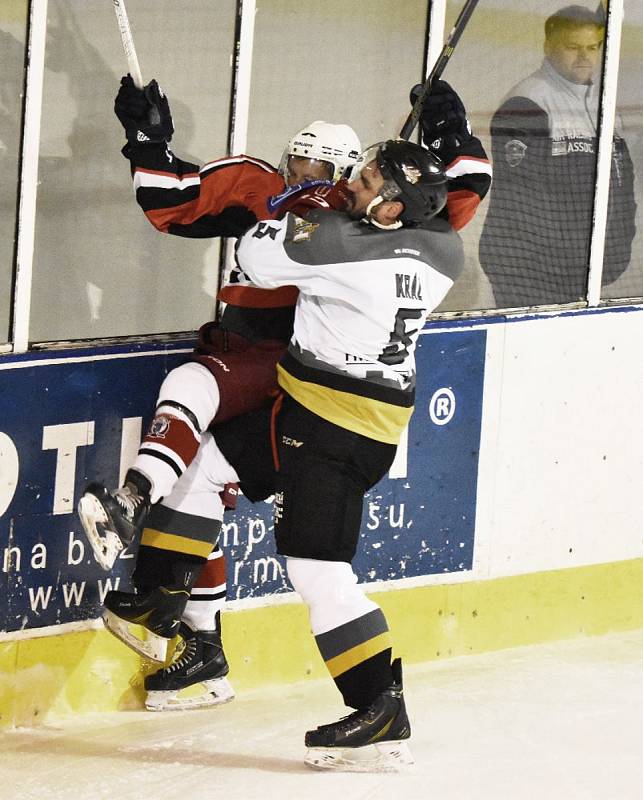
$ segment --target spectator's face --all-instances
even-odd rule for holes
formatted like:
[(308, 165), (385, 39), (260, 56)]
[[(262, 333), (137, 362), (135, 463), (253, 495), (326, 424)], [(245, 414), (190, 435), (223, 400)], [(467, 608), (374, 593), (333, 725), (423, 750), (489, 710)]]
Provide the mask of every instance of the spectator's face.
[(545, 54), (558, 73), (568, 81), (578, 84), (586, 84), (590, 83), (599, 63), (602, 48), (603, 34), (601, 29), (593, 25), (588, 25), (561, 31), (552, 35), (545, 43)]

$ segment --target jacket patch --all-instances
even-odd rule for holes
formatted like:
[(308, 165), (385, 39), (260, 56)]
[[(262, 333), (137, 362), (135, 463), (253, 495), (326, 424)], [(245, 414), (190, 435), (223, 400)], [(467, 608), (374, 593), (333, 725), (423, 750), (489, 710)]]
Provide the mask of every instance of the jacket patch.
[(510, 167), (515, 168), (521, 163), (524, 158), (527, 149), (527, 145), (518, 139), (512, 139), (505, 144), (505, 158)]

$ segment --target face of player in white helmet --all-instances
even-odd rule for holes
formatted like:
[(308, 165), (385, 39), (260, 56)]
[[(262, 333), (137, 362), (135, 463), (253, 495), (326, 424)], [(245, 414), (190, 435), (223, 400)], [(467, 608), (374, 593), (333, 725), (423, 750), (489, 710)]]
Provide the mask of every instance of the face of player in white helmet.
[[(288, 141), (281, 160), (279, 170), (288, 186), (293, 185), (303, 180), (318, 179), (336, 181), (340, 179), (348, 168), (354, 164), (360, 151), (360, 143), (354, 131), (348, 125), (328, 123), (318, 120), (311, 123), (297, 133)], [(311, 173), (307, 167), (302, 167), (300, 161), (306, 161), (315, 171)]]
[(334, 172), (334, 166), (329, 162), (292, 155), (288, 156), (284, 170), (284, 179), (287, 186), (292, 186), (306, 181), (321, 180), (331, 180)]

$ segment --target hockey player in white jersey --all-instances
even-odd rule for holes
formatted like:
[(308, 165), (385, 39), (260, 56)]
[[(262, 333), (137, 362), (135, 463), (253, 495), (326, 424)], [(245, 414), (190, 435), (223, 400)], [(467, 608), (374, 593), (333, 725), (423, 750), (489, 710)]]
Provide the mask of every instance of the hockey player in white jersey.
[(237, 256), (241, 272), (237, 278), (268, 289), (292, 284), (299, 288), (293, 337), (278, 367), (282, 396), (272, 413), (256, 412), (214, 429), (217, 446), (237, 473), (242, 490), (253, 500), (275, 492), (275, 535), (278, 553), (285, 556), (288, 578), (309, 608), (311, 628), (321, 654), (344, 701), (354, 712), (338, 721), (306, 732), (306, 763), (314, 768), (359, 771), (395, 771), (413, 762), (407, 743), (411, 730), (404, 702), (400, 659), (392, 659), (391, 637), (383, 611), (361, 590), (351, 566), (358, 542), (364, 494), (384, 476), (392, 464), (399, 439), (413, 411), (415, 388), (415, 346), (428, 313), (442, 301), (464, 265), (462, 241), (447, 222), (436, 217), (446, 200), (446, 177), (439, 162), (423, 148), (408, 142), (386, 141), (364, 151), (348, 185), (349, 214), (311, 212), (305, 220), (291, 214), (281, 221), (261, 221), (240, 240)]

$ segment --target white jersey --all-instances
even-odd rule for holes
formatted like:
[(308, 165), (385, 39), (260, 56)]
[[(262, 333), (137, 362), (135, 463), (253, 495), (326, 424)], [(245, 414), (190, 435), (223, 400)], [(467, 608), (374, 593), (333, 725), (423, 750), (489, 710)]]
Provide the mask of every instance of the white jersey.
[(238, 245), (237, 258), (241, 271), (237, 279), (268, 289), (293, 284), (300, 292), (296, 307), (294, 333), (288, 351), (279, 368), (279, 384), (300, 403), (329, 421), (380, 441), (396, 443), (413, 409), (415, 378), (415, 346), (427, 314), (441, 302), (463, 266), (462, 244), (457, 234), (443, 220), (435, 220), (432, 229), (411, 229), (383, 230), (353, 220), (340, 213), (312, 212), (306, 221), (289, 213), (283, 220), (260, 222), (243, 236)]

